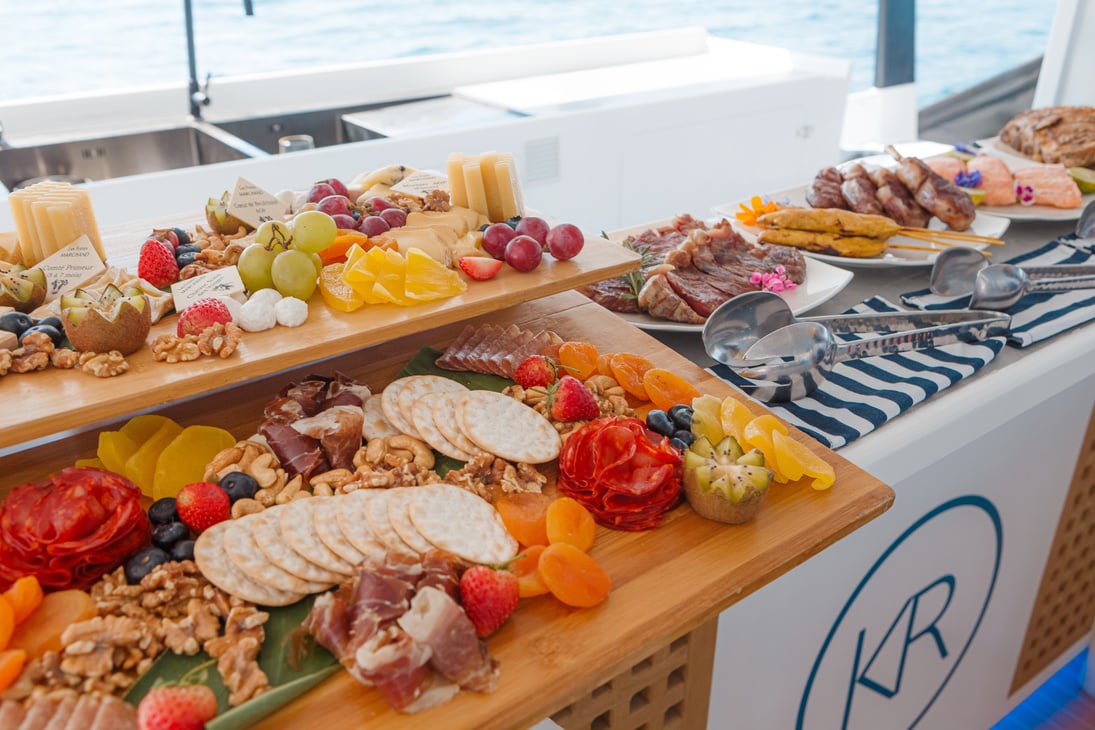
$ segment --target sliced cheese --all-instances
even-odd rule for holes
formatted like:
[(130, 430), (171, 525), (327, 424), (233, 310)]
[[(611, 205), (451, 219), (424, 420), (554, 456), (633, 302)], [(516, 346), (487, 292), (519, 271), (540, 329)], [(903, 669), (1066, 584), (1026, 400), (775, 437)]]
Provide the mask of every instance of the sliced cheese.
[(405, 255), (411, 248), (419, 248), (431, 257), (447, 267), (453, 263), (452, 252), (460, 237), (447, 227), (428, 227), (394, 229), (388, 235), (396, 241), (400, 252)]
[(482, 174), (482, 170), (478, 160), (468, 161), (463, 164), (463, 174), (468, 201), (468, 207), (489, 218), (489, 210), (486, 190)]
[(479, 156), (480, 167), (486, 194), (488, 211), (486, 212), (491, 222), (500, 222), (506, 220), (502, 213), (502, 206), (499, 192), (497, 176), (495, 172), (495, 165), (498, 159), (498, 152), (487, 152)]
[(72, 243), (83, 235), (88, 237), (101, 259), (106, 259), (101, 237), (88, 192), (82, 189), (78, 189), (67, 183), (45, 181), (13, 192), (9, 196), (9, 202), (16, 225), (19, 242), (19, 251), (25, 265), (32, 266)]
[(512, 153), (503, 153), (498, 155), (494, 165), (494, 175), (496, 180), (501, 209), (501, 220), (507, 220), (516, 216), (524, 216), (523, 198), (514, 160)]
[(483, 217), (467, 208), (453, 208), (448, 211), (418, 211), (409, 213), (404, 227), (415, 228), (427, 226), (442, 226), (452, 229), (457, 236), (461, 236), (478, 227)]
[(464, 179), (463, 168), (465, 157), (462, 153), (451, 153), (448, 158), (446, 168), (449, 183), (450, 193), (450, 203), (454, 206), (468, 207), (468, 198)]
[(0, 232), (0, 261), (10, 263), (17, 263), (22, 260), (19, 245), (20, 247), (17, 231), (8, 231), (6, 232)]

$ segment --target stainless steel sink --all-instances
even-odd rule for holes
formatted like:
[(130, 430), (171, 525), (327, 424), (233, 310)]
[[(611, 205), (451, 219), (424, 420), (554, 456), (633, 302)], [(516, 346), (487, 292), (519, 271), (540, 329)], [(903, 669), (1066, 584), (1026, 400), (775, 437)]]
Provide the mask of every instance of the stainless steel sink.
[(13, 140), (11, 148), (0, 149), (0, 182), (10, 190), (44, 179), (60, 179), (76, 182), (107, 179), (158, 171), (265, 156), (263, 150), (208, 123), (196, 120), (177, 127), (75, 140), (66, 140), (31, 146), (21, 146)]
[(387, 103), (365, 106), (354, 106), (283, 114), (215, 122), (217, 126), (271, 154), (278, 153), (278, 139), (292, 135), (307, 135), (311, 137), (315, 147), (323, 147), (367, 139), (380, 138), (380, 134), (362, 134), (360, 129), (348, 129), (342, 119), (343, 115), (385, 107)]

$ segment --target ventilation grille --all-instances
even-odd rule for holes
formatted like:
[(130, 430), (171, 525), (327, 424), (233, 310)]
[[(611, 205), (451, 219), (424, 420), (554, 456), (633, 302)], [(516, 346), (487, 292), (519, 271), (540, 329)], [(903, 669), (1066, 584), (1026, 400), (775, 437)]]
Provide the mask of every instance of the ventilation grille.
[(555, 181), (560, 180), (559, 137), (550, 137), (525, 141), (525, 182), (534, 183)]
[(1095, 615), (1095, 475), (1095, 412), (1093, 412), (1079, 455), (1070, 489), (1065, 502), (1034, 606), (1011, 687), (1012, 694), (1040, 673), (1066, 650), (1089, 634)]

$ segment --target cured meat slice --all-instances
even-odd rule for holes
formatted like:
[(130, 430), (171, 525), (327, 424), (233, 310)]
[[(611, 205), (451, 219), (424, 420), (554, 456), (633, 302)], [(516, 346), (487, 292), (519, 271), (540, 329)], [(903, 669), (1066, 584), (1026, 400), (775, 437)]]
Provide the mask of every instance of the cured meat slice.
[(437, 588), (425, 587), (416, 592), (409, 609), (398, 621), (401, 628), (417, 642), (431, 649), (430, 662), (434, 669), (447, 679), (469, 690), (483, 692), (493, 691), (497, 687), (498, 663), (489, 656), (485, 643), (479, 639), (474, 624), (452, 598)]
[(318, 440), (300, 433), (289, 424), (264, 421), (259, 425), (259, 432), (267, 441), (281, 465), (286, 471), (290, 478), (300, 475), (306, 480), (315, 475), (330, 470), (330, 465)]
[(361, 445), (361, 435), (364, 422), (364, 415), (360, 406), (350, 405), (338, 405), (326, 409), (314, 416), (294, 421), (291, 426), (295, 431), (319, 441), (330, 467), (354, 470), (353, 457)]
[(22, 722), (26, 712), (22, 703), (11, 700), (0, 701), (0, 728), (18, 728)]
[(429, 663), (431, 653), (428, 647), (419, 644), (394, 622), (383, 627), (362, 643), (355, 655), (355, 663), (363, 676), (381, 691), (391, 706), (399, 712), (405, 711), (420, 698), (433, 683), (433, 670)]
[(137, 728), (137, 709), (132, 705), (120, 699), (107, 695), (102, 695), (98, 704), (98, 710), (92, 723), (78, 728), (72, 726), (72, 721), (68, 730), (128, 730), (132, 728)]
[(667, 274), (658, 274), (648, 278), (639, 294), (638, 299), (639, 305), (654, 317), (679, 322), (694, 324), (701, 324), (705, 321), (703, 316), (699, 315), (681, 297), (667, 279)]
[(422, 555), (422, 573), (415, 589), (420, 590), (430, 587), (440, 590), (454, 599), (458, 598), (459, 592), (458, 562), (454, 556), (439, 550), (431, 550)]

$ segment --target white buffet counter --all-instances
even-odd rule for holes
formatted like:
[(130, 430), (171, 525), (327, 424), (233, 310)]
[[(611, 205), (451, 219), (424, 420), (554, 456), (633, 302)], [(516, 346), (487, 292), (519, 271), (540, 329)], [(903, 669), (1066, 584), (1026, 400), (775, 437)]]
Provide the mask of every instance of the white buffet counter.
[[(1095, 325), (1088, 324), (1021, 351), (1009, 345), (982, 371), (933, 397), (839, 452), (895, 489), (896, 499), (888, 513), (728, 610), (720, 620), (708, 727), (851, 728), (989, 728), (1087, 644), (1095, 607), (1095, 479), (1090, 464), (1095, 447), (1089, 424), (1095, 402)], [(892, 271), (859, 268), (849, 288), (814, 313), (836, 313), (875, 294), (899, 303), (898, 294), (927, 287), (929, 268)], [(1013, 223), (1005, 236), (1007, 247), (996, 252), (998, 261), (1031, 250), (1072, 229), (1072, 224)], [(696, 336), (658, 334), (659, 338), (702, 364), (710, 364)]]

